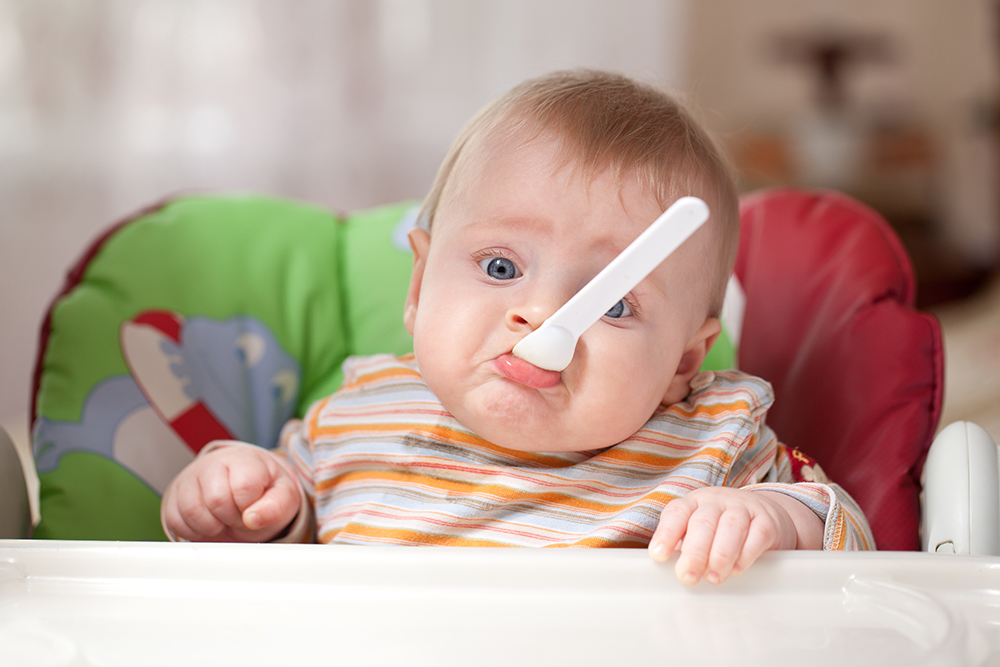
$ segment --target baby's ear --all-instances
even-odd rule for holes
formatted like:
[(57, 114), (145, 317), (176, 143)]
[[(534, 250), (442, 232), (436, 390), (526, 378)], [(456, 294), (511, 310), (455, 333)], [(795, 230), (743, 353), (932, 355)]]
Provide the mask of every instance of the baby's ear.
[(414, 257), (413, 267), (404, 310), (404, 325), (409, 334), (413, 335), (414, 327), (422, 280), (430, 243), (430, 238), (427, 231), (416, 226), (408, 232), (408, 238)]
[(690, 393), (692, 378), (699, 373), (709, 351), (720, 334), (722, 327), (719, 319), (710, 316), (699, 328), (689, 340), (673, 377), (662, 401), (662, 405), (672, 405), (681, 401)]

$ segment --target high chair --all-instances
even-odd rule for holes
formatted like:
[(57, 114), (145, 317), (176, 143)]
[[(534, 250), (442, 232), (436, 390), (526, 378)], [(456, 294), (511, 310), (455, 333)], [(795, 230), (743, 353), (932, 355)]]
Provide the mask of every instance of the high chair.
[[(340, 217), (309, 205), (268, 197), (181, 197), (158, 204), (122, 222), (98, 239), (70, 272), (43, 325), (32, 399), (32, 440), (41, 486), (41, 519), (34, 536), (54, 539), (162, 540), (158, 500), (168, 482), (210, 440), (231, 437), (273, 448), (281, 424), (339, 386), (341, 361), (349, 354), (404, 353), (412, 348), (401, 317), (412, 258), (404, 235), (418, 213), (416, 204), (399, 204)], [(915, 310), (913, 273), (898, 239), (877, 213), (846, 197), (832, 193), (772, 190), (746, 196), (741, 203), (742, 234), (736, 274), (746, 296), (741, 329), (728, 334), (738, 345), (739, 366), (772, 382), (777, 399), (768, 421), (784, 442), (807, 453), (854, 496), (869, 517), (879, 549), (919, 550), (920, 476), (940, 414), (943, 380), (942, 348), (937, 320)], [(961, 485), (929, 479), (944, 510), (928, 513), (938, 527), (925, 527), (926, 549), (970, 553), (969, 523), (1000, 525), (995, 490), (982, 492), (985, 511), (965, 506), (965, 515), (957, 517), (948, 494)], [(987, 436), (972, 456), (977, 471), (996, 469), (996, 449)], [(943, 447), (970, 451), (966, 428)], [(987, 533), (971, 553), (1000, 553)], [(966, 464), (964, 488), (983, 489), (991, 481), (970, 478)]]
[(866, 512), (879, 549), (913, 550), (918, 548), (920, 473), (940, 415), (943, 386), (943, 352), (938, 322), (930, 315), (914, 311), (915, 285), (909, 261), (897, 237), (877, 213), (839, 194), (782, 190), (757, 193), (741, 200), (742, 237), (736, 272), (748, 296), (740, 350), (740, 368), (771, 381), (777, 398), (768, 419), (781, 440), (817, 458), (829, 476), (852, 494)]
[(830, 192), (808, 192), (788, 189), (764, 191), (741, 199), (741, 243), (735, 270), (747, 295), (738, 366), (771, 381), (777, 398), (768, 418), (780, 439), (818, 459), (829, 476), (850, 492), (866, 513), (879, 549), (1000, 555), (1000, 486), (997, 449), (987, 433), (974, 424), (957, 423), (944, 430), (932, 446), (926, 482), (921, 542), (921, 473), (939, 420), (943, 395), (943, 352), (939, 325), (933, 316), (914, 310), (915, 283), (910, 262), (897, 236), (876, 212), (845, 196)]
[[(162, 203), (118, 225), (93, 245), (70, 273), (44, 324), (33, 396), (33, 442), (41, 486), (41, 522), (35, 540), (1, 538), (25, 535), (26, 495), (11, 443), (0, 431), (0, 665), (241, 665), (310, 664), (336, 657), (347, 664), (507, 665), (683, 663), (717, 665), (1000, 665), (999, 558), (894, 552), (772, 552), (721, 586), (684, 586), (666, 566), (637, 549), (475, 549), (319, 548), (312, 545), (159, 544), (158, 497), (171, 477), (212, 438), (231, 437), (272, 447), (280, 424), (338, 386), (340, 361), (347, 355), (410, 350), (401, 315), (411, 261), (404, 235), (417, 211), (408, 203), (340, 217), (300, 203), (253, 197), (190, 197)], [(917, 549), (919, 474), (927, 454), (923, 538), (927, 551), (998, 555), (997, 447), (981, 429), (963, 422), (947, 427), (927, 452), (941, 403), (941, 345), (937, 323), (912, 309), (912, 278), (906, 258), (888, 227), (872, 211), (840, 195), (784, 190), (751, 195), (742, 204), (743, 237), (736, 274), (746, 289), (745, 309), (732, 297), (724, 313), (725, 342), (737, 343), (741, 366), (774, 382), (778, 405), (769, 417), (780, 438), (814, 457), (861, 502), (881, 548)], [(732, 364), (732, 349), (716, 344), (714, 367)]]

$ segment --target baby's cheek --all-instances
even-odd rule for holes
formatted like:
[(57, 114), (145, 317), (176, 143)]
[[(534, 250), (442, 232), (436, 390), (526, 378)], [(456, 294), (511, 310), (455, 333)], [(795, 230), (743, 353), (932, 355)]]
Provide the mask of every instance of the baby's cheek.
[(601, 448), (613, 445), (630, 437), (644, 425), (652, 415), (660, 401), (651, 399), (652, 393), (647, 389), (629, 380), (629, 375), (635, 372), (631, 369), (619, 367), (616, 373), (596, 383), (589, 392), (580, 392), (575, 397), (574, 416), (569, 425), (594, 444), (591, 448)]
[(617, 413), (631, 422), (638, 422), (636, 429), (646, 422), (659, 404), (668, 386), (673, 373), (664, 368), (665, 361), (660, 355), (654, 354), (634, 354), (618, 359), (613, 366), (605, 383), (606, 387), (607, 401), (616, 408)]

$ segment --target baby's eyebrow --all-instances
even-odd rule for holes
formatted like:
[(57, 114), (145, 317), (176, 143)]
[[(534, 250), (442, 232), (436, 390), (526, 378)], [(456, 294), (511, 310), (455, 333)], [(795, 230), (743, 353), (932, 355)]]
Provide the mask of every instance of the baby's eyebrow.
[[(469, 219), (461, 224), (462, 233), (470, 234), (478, 240), (480, 234), (485, 235), (501, 230), (514, 233), (531, 231), (540, 232), (538, 240), (544, 242), (554, 237), (558, 226), (546, 218), (522, 215), (514, 215), (506, 216), (501, 214)], [(612, 229), (609, 228), (596, 236), (588, 237), (585, 242), (578, 237), (574, 237), (581, 245), (580, 252), (592, 256), (606, 255), (606, 261), (599, 267), (602, 268), (622, 251), (632, 241), (617, 238)]]
[[(541, 232), (540, 236), (543, 241), (556, 235), (557, 226), (544, 217), (533, 217), (520, 215), (507, 217), (502, 215), (498, 215), (467, 221), (463, 229), (474, 233), (495, 231), (501, 229), (508, 231), (528, 231)], [(588, 252), (607, 251), (612, 253), (608, 261), (619, 253), (627, 244), (623, 245), (618, 241), (612, 239), (612, 234), (610, 233), (590, 239), (583, 251)]]
[(467, 229), (478, 230), (482, 229), (486, 230), (493, 229), (500, 227), (508, 228), (529, 229), (540, 229), (547, 230), (552, 228), (552, 225), (543, 220), (536, 218), (519, 216), (515, 217), (509, 217), (497, 216), (478, 219), (467, 222), (465, 226)]

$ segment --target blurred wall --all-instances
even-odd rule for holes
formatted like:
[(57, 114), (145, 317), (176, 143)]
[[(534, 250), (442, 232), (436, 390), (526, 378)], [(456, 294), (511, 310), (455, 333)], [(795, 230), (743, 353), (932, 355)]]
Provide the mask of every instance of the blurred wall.
[[(747, 182), (754, 186), (778, 181), (807, 182), (811, 180), (796, 148), (817, 113), (818, 74), (815, 64), (794, 63), (778, 48), (789, 40), (876, 40), (883, 54), (847, 65), (844, 72), (846, 102), (840, 115), (852, 126), (867, 152), (844, 179), (809, 184), (834, 185), (874, 204), (906, 233), (914, 218), (935, 228), (923, 232), (937, 237), (926, 251), (941, 256), (950, 251), (972, 265), (993, 267), (1000, 256), (1000, 174), (997, 165), (997, 124), (1000, 95), (1000, 4), (992, 0), (701, 0), (692, 3), (688, 87), (709, 113), (709, 122), (735, 144), (748, 134), (782, 140), (782, 145), (758, 141), (752, 146), (786, 152), (762, 166), (776, 172)], [(926, 250), (911, 246), (911, 254)]]
[(30, 383), (39, 324), (69, 265), (100, 230), (140, 207), (182, 190), (249, 190), (301, 198), (344, 211), (424, 195), (456, 130), (487, 100), (527, 77), (558, 68), (585, 66), (615, 69), (680, 85), (685, 68), (687, 0), (287, 0), (0, 0), (0, 421), (22, 444), (26, 441)]

